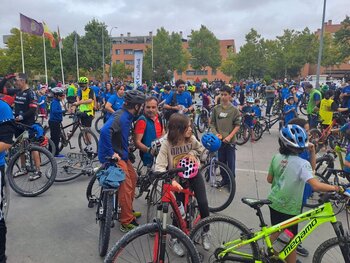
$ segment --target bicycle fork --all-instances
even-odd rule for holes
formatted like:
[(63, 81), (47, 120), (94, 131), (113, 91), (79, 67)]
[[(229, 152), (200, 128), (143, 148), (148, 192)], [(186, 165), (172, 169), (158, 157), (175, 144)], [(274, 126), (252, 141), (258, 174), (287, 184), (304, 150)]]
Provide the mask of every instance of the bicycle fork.
[(162, 263), (164, 262), (166, 247), (167, 231), (166, 233), (167, 221), (167, 217), (168, 213), (169, 205), (168, 203), (162, 203), (157, 206), (157, 217), (156, 221), (158, 225), (159, 232), (156, 234), (154, 243), (153, 254), (153, 262)]
[(350, 253), (349, 249), (350, 249), (348, 244), (349, 242), (349, 237), (348, 233), (345, 233), (341, 222), (334, 222), (336, 223), (332, 223), (333, 228), (338, 238), (339, 242), (339, 246), (340, 248), (345, 261), (346, 262), (350, 262)]

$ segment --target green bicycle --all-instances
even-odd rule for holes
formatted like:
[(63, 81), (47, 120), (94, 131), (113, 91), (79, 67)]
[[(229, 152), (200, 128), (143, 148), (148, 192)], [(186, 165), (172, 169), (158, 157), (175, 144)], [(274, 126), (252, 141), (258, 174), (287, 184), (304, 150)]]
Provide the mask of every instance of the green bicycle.
[[(261, 230), (254, 233), (247, 227), (239, 221), (233, 218), (222, 216), (215, 216), (208, 217), (199, 222), (193, 230), (190, 235), (203, 259), (202, 262), (252, 262), (256, 263), (271, 262), (283, 262), (292, 251), (307, 237), (318, 227), (324, 223), (329, 222), (332, 224), (336, 237), (328, 239), (319, 246), (315, 252), (313, 259), (313, 263), (328, 262), (350, 262), (350, 236), (345, 233), (341, 222), (337, 221), (330, 200), (335, 199), (339, 199), (347, 202), (349, 197), (333, 193), (323, 195), (324, 203), (316, 208), (303, 213), (278, 224), (268, 227), (265, 222), (260, 208), (266, 204), (271, 204), (270, 200), (262, 200), (250, 198), (243, 198), (241, 201), (256, 210), (256, 215), (259, 217)], [(301, 229), (278, 254), (275, 254), (274, 248), (270, 236), (272, 233), (280, 232), (289, 227), (305, 221), (309, 222)], [(211, 235), (211, 246), (209, 250), (204, 250), (200, 240), (201, 233), (206, 229), (210, 229)], [(258, 246), (263, 243), (257, 241), (264, 241), (265, 244), (263, 248)]]

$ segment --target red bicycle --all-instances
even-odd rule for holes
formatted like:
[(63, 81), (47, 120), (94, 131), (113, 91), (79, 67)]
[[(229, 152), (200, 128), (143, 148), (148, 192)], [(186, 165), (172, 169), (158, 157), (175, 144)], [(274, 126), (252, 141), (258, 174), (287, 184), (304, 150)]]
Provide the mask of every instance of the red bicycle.
[[(153, 223), (149, 223), (138, 227), (124, 235), (121, 240), (117, 242), (105, 258), (105, 262), (143, 262), (161, 263), (168, 262), (183, 262), (200, 263), (200, 258), (197, 249), (185, 233), (189, 233), (191, 225), (190, 223), (199, 221), (199, 216), (194, 220), (187, 220), (192, 218), (190, 213), (191, 209), (190, 207), (194, 198), (193, 192), (186, 188), (182, 191), (185, 195), (185, 202), (187, 208), (186, 213), (186, 217), (183, 219), (175, 197), (172, 191), (176, 190), (172, 185), (172, 180), (179, 172), (183, 172), (187, 168), (177, 168), (161, 173), (154, 173), (155, 180), (162, 183), (162, 190), (161, 202), (157, 202), (157, 212), (158, 216)], [(178, 243), (182, 246), (184, 253), (181, 257), (170, 251), (166, 245), (171, 239), (176, 239)], [(171, 225), (167, 225), (169, 207), (170, 203), (180, 227), (184, 232), (177, 228)]]

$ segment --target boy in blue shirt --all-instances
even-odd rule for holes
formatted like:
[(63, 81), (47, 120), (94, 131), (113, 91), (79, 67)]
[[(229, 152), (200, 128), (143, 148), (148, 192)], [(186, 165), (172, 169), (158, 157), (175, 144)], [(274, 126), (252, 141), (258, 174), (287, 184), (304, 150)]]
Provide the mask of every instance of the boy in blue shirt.
[(45, 115), (45, 118), (47, 118), (47, 113), (46, 108), (47, 110), (46, 97), (46, 88), (43, 84), (43, 86), (41, 86), (41, 88), (39, 92), (40, 96), (38, 102), (40, 114)]
[(284, 123), (285, 125), (292, 119), (297, 117), (296, 111), (296, 107), (294, 99), (294, 96), (289, 96), (287, 99), (287, 103), (284, 107), (283, 113), (284, 117)]
[(251, 140), (254, 141), (254, 134), (253, 129), (254, 125), (253, 121), (255, 113), (254, 112), (252, 105), (254, 104), (254, 100), (252, 97), (248, 97), (246, 101), (246, 105), (242, 107), (243, 116), (244, 120), (244, 124), (246, 124), (249, 128), (251, 132)]
[(63, 116), (64, 110), (62, 110), (61, 102), (63, 99), (65, 94), (63, 89), (58, 87), (56, 87), (51, 90), (52, 94), (53, 93), (54, 97), (51, 103), (50, 111), (49, 124), (51, 139), (54, 143), (56, 147), (56, 150), (55, 157), (63, 157), (65, 156), (59, 154), (59, 144), (61, 135), (61, 131), (60, 126), (63, 120)]
[(260, 100), (259, 99), (255, 99), (254, 103), (255, 103), (253, 107), (252, 107), (255, 114), (255, 117), (260, 118), (261, 116)]

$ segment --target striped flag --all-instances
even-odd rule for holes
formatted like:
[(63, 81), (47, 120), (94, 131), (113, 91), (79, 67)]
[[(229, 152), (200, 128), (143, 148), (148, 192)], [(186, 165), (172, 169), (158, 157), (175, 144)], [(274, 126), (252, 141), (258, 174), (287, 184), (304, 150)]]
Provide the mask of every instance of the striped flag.
[(38, 22), (37, 21), (22, 14), (20, 14), (20, 30), (23, 32), (40, 36), (42, 36), (42, 35), (44, 31), (42, 23)]
[(52, 32), (49, 29), (45, 22), (43, 22), (44, 32), (44, 36), (49, 39), (50, 43), (52, 48), (56, 48), (56, 41), (54, 37)]
[(62, 49), (63, 49), (63, 43), (61, 38), (60, 35), (59, 26), (58, 28), (58, 32), (57, 30), (58, 36), (58, 40), (59, 48)]

